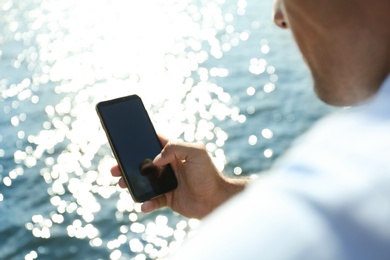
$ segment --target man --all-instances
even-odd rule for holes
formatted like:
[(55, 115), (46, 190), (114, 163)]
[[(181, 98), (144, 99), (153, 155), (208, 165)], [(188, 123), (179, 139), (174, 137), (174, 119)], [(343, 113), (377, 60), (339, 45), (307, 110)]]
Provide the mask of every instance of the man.
[[(142, 205), (142, 211), (147, 212), (167, 206), (187, 217), (204, 218), (196, 235), (190, 239), (173, 255), (173, 259), (390, 259), (390, 27), (390, 0), (276, 0), (274, 18), (277, 25), (283, 28), (290, 28), (314, 79), (316, 94), (325, 102), (339, 106), (354, 106), (349, 109), (320, 121), (304, 136), (270, 169), (270, 173), (262, 175), (258, 180), (250, 184), (244, 179), (228, 179), (217, 171), (202, 145), (172, 142), (161, 139), (165, 147), (153, 162), (157, 165), (172, 164), (177, 174), (179, 185), (176, 190)], [(115, 166), (112, 170), (113, 176), (121, 176)], [(121, 179), (120, 186), (125, 187)]]

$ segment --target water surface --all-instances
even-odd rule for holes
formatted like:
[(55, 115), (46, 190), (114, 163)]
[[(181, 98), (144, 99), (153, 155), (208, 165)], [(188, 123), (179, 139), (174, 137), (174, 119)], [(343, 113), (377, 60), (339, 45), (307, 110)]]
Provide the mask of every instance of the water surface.
[(171, 137), (191, 142), (203, 142), (220, 170), (231, 176), (257, 174), (269, 168), (274, 160), (291, 144), (292, 140), (330, 110), (315, 98), (311, 86), (310, 76), (291, 37), (290, 32), (277, 29), (271, 19), (272, 1), (233, 0), (174, 0), (116, 1), (0, 0), (0, 259), (155, 259), (164, 256), (195, 231), (199, 221), (182, 217), (167, 209), (146, 215), (140, 212), (140, 206), (132, 201), (127, 191), (118, 188), (116, 179), (110, 176), (109, 169), (115, 163), (94, 109), (96, 103), (103, 100), (131, 94), (140, 94), (147, 107), (158, 131)]

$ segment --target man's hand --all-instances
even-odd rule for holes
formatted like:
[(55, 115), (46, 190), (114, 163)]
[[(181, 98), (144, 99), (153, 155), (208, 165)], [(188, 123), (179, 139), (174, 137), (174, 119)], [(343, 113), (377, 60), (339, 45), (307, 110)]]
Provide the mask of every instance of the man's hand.
[[(178, 181), (178, 187), (174, 190), (144, 203), (141, 208), (143, 212), (147, 213), (164, 207), (168, 207), (184, 216), (191, 218), (202, 218), (208, 214), (224, 202), (244, 188), (247, 182), (247, 179), (229, 179), (225, 177), (217, 170), (204, 146), (200, 144), (195, 144), (180, 142), (168, 142), (168, 140), (160, 136), (160, 141), (164, 147), (160, 154), (156, 156), (153, 162), (156, 166), (161, 166), (171, 163)], [(118, 166), (114, 166), (111, 170), (112, 176), (121, 176), (121, 172)], [(120, 187), (124, 188), (127, 186), (122, 178), (119, 181)]]

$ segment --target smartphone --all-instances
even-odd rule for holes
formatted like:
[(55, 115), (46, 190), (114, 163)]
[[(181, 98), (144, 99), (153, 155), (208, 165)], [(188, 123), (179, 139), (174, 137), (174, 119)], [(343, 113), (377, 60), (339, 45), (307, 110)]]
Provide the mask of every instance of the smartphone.
[(160, 153), (163, 148), (159, 140), (153, 125), (140, 97), (136, 95), (131, 95), (111, 100), (101, 102), (96, 105), (96, 109), (108, 139), (114, 155), (120, 167), (122, 174), (134, 201), (139, 202), (143, 202), (175, 189), (177, 186), (177, 180), (170, 164), (161, 167), (155, 166), (152, 162), (156, 155)]

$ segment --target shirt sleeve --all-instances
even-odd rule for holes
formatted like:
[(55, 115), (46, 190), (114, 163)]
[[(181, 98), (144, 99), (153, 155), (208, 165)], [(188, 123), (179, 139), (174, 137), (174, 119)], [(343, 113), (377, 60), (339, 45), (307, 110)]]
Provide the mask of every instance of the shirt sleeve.
[[(327, 231), (324, 221), (306, 206), (286, 193), (276, 193), (266, 187), (266, 179), (261, 185), (255, 184), (247, 190), (224, 205), (203, 221), (201, 226), (196, 235), (184, 244), (180, 250), (173, 255), (173, 259), (337, 259), (335, 253), (329, 250), (319, 253), (320, 248), (318, 244), (323, 242), (328, 243), (328, 247), (335, 247), (334, 240), (331, 233)], [(314, 257), (316, 251), (322, 256), (322, 258)]]
[(332, 118), (322, 123), (297, 143), (276, 165), (271, 172), (261, 177), (240, 194), (227, 202), (203, 220), (196, 234), (186, 242), (172, 255), (172, 259), (287, 259), (291, 260), (332, 259), (390, 259), (390, 168), (388, 154), (390, 143), (390, 123), (386, 122), (365, 121), (353, 116)]

